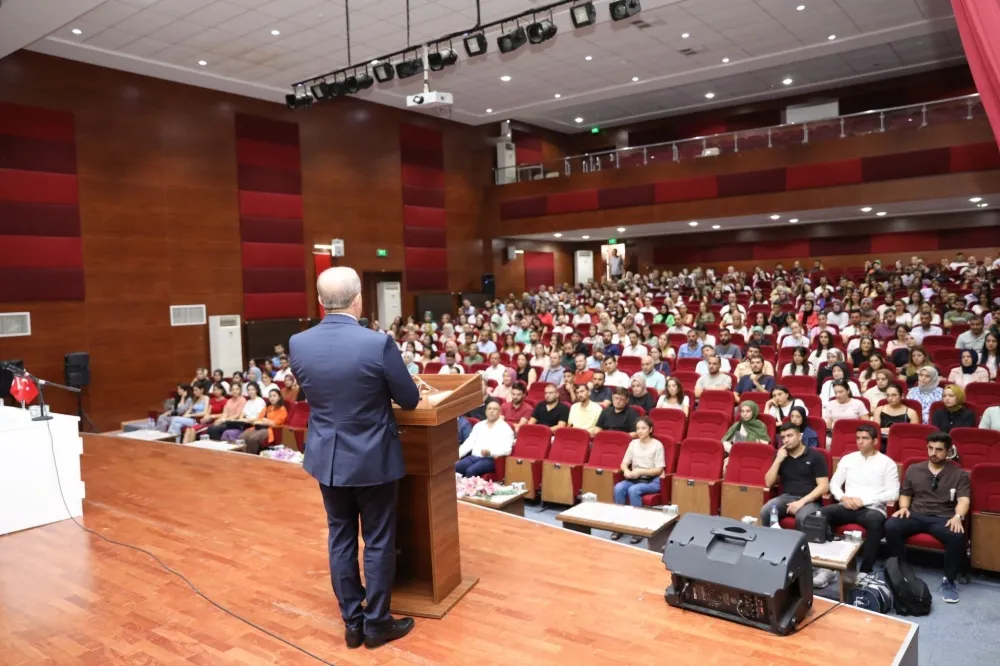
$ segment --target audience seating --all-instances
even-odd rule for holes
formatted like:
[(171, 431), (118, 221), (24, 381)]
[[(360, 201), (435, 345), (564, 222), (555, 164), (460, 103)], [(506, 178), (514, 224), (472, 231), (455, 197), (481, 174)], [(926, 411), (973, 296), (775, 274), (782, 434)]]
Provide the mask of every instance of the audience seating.
[[(776, 383), (787, 387), (792, 396), (800, 398), (806, 395), (817, 395), (816, 387), (817, 383), (816, 377), (801, 375), (783, 375)], [(780, 371), (780, 368), (775, 369)]]
[(542, 501), (566, 505), (574, 505), (580, 493), (582, 481), (582, 467), (586, 460), (590, 441), (589, 433), (583, 429), (566, 427), (558, 429), (553, 436), (550, 449), (542, 464)]
[[(912, 536), (906, 540), (906, 546), (918, 549), (944, 553), (944, 547), (939, 540), (927, 533)], [(901, 485), (905, 477), (906, 471), (910, 465), (915, 464), (923, 463), (927, 461), (926, 451), (919, 457), (909, 458), (903, 462), (902, 471), (900, 475)], [(968, 537), (969, 516), (964, 522), (966, 530), (966, 536)], [(968, 562), (966, 560), (961, 568), (963, 575), (967, 568)], [(971, 509), (975, 510), (974, 502)], [(975, 491), (973, 488), (973, 500)]]
[(965, 392), (966, 400), (974, 403), (985, 408), (995, 404), (1000, 403), (1000, 383), (990, 382), (974, 382), (965, 386)]
[(505, 483), (509, 485), (515, 482), (521, 482), (525, 484), (528, 499), (535, 499), (542, 480), (542, 462), (547, 456), (550, 447), (551, 431), (547, 426), (526, 424), (519, 429), (511, 455), (507, 457), (505, 468)]
[(927, 447), (927, 436), (938, 430), (932, 425), (898, 423), (890, 426), (887, 441), (886, 455), (899, 464), (903, 461), (913, 457), (926, 457)]
[(777, 430), (777, 422), (775, 418), (769, 414), (765, 413), (761, 413), (757, 416), (761, 422), (764, 423), (768, 431), (769, 441), (773, 442), (775, 438)]
[(582, 474), (581, 493), (594, 493), (600, 502), (613, 503), (613, 488), (616, 483), (624, 479), (621, 473), (621, 465), (626, 451), (633, 438), (627, 433), (605, 430), (598, 433), (594, 438), (592, 447), (587, 461), (583, 467)]
[(971, 514), (971, 562), (973, 567), (995, 572), (1000, 571), (1000, 464), (995, 463), (979, 464), (972, 468), (970, 479), (972, 489)]
[(671, 501), (678, 506), (679, 516), (689, 512), (717, 515), (720, 503), (722, 470), (725, 453), (720, 437), (711, 439), (694, 437), (689, 437), (681, 443), (677, 466), (672, 482)]
[(764, 475), (774, 460), (775, 452), (773, 447), (764, 444), (744, 443), (734, 443), (730, 452), (721, 488), (720, 515), (738, 520), (746, 516), (758, 516), (761, 508), (771, 497), (771, 489), (765, 486)]
[(679, 452), (679, 444), (674, 440), (664, 438), (660, 440), (664, 448), (664, 457), (665, 465), (663, 473), (660, 476), (660, 493), (647, 493), (642, 496), (643, 505), (648, 507), (669, 505), (671, 503), (672, 487), (671, 487), (673, 475), (676, 469), (677, 460)]
[(733, 395), (730, 391), (717, 390), (707, 390), (702, 393), (695, 411), (714, 411), (728, 415), (731, 423), (733, 419), (734, 407)]
[(690, 371), (695, 372), (698, 364), (703, 359), (697, 358), (682, 358), (674, 360), (674, 369), (684, 371)]
[(696, 410), (689, 416), (686, 438), (704, 438), (718, 440), (721, 445), (721, 440), (732, 423), (732, 410), (727, 414), (719, 411), (707, 410)]
[(676, 442), (682, 441), (686, 434), (687, 420), (688, 418), (682, 410), (669, 408), (654, 408), (649, 414), (654, 424), (654, 429), (653, 436), (662, 440), (663, 435), (669, 436)]
[(641, 371), (641, 358), (634, 356), (622, 356), (618, 358), (618, 369), (622, 372), (630, 376), (630, 377), (636, 373)]
[(276, 443), (297, 451), (304, 452), (304, 441), (309, 422), (310, 410), (309, 404), (304, 400), (300, 400), (289, 405), (287, 418), (285, 424), (281, 427), (274, 428), (274, 438)]
[[(974, 413), (977, 424), (980, 418), (981, 414), (978, 406), (976, 404), (966, 401), (964, 404), (965, 407)], [(930, 413), (931, 420), (933, 420), (935, 413), (946, 408), (944, 405), (943, 401), (937, 401), (931, 404)]]
[(976, 465), (990, 463), (1000, 463), (1000, 432), (976, 427), (960, 427), (951, 429), (950, 434), (962, 467), (967, 470), (973, 469)]
[(748, 391), (740, 394), (740, 402), (748, 400), (752, 401), (757, 404), (758, 407), (761, 414), (763, 414), (766, 403), (770, 400), (770, 394), (759, 391)]
[(550, 385), (548, 382), (536, 381), (528, 388), (528, 392), (526, 394), (526, 399), (532, 400), (536, 402), (540, 402), (544, 400), (544, 392), (546, 387)]
[(834, 423), (832, 432), (829, 452), (831, 456), (831, 477), (841, 457), (857, 450), (856, 431), (859, 426), (872, 424), (873, 422), (859, 419), (842, 419)]
[[(792, 396), (796, 399), (801, 400), (807, 411), (808, 415), (818, 417), (822, 419), (823, 415), (823, 411), (821, 398), (814, 392), (807, 394), (795, 394), (793, 391)], [(824, 424), (824, 430), (826, 428)]]
[(679, 381), (688, 397), (693, 401), (694, 390), (699, 376), (696, 372), (680, 370), (672, 372), (671, 376)]

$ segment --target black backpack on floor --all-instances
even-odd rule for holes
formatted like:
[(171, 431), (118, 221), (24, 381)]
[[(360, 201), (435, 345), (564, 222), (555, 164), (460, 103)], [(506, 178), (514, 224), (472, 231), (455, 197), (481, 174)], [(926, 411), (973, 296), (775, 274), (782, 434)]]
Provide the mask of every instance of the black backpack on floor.
[(931, 612), (932, 597), (928, 587), (916, 574), (911, 567), (899, 558), (893, 557), (886, 562), (885, 577), (892, 593), (896, 613), (900, 615), (925, 616)]

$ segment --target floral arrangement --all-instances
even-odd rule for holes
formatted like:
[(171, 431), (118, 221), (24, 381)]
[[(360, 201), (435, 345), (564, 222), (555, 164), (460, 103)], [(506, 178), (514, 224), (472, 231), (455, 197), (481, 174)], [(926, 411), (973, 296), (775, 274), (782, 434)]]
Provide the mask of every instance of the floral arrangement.
[(472, 477), (466, 478), (456, 472), (456, 493), (458, 497), (490, 497), (502, 495), (511, 495), (517, 492), (513, 486), (506, 486), (486, 480), (481, 477)]
[(285, 462), (298, 464), (302, 464), (304, 459), (303, 453), (294, 450), (280, 445), (269, 449), (265, 449), (260, 452), (261, 456)]

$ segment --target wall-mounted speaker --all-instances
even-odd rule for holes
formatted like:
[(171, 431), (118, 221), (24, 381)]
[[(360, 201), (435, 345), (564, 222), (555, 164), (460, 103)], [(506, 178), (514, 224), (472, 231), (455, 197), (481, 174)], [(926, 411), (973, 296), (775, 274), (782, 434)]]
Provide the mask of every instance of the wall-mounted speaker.
[(90, 384), (89, 353), (83, 352), (75, 352), (65, 354), (65, 383), (70, 386), (75, 387), (83, 387)]

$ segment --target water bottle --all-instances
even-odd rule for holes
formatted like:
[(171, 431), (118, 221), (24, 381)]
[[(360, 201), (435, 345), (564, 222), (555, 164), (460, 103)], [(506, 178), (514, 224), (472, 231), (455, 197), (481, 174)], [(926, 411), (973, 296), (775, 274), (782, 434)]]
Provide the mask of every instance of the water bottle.
[(778, 511), (776, 505), (772, 505), (770, 513), (770, 527), (776, 529), (781, 529)]
[(151, 417), (150, 416), (147, 420), (147, 430), (155, 430), (155, 420)]

